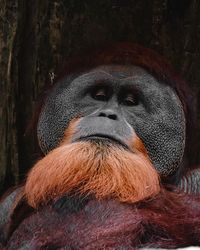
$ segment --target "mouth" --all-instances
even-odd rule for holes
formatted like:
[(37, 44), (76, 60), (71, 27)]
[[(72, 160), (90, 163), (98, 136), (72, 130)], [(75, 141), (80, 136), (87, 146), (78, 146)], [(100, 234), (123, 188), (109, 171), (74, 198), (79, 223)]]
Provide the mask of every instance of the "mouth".
[(93, 141), (98, 143), (99, 142), (103, 142), (112, 144), (116, 144), (123, 147), (124, 148), (130, 150), (127, 144), (124, 142), (119, 138), (114, 138), (116, 137), (100, 134), (93, 134), (95, 135), (90, 135), (81, 137), (77, 140), (80, 141)]

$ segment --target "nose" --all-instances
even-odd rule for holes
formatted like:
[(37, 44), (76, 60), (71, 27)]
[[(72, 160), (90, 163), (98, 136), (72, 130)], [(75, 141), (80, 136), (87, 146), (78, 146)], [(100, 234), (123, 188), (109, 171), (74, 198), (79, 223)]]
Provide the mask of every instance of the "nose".
[(114, 110), (110, 109), (108, 109), (104, 110), (100, 111), (100, 112), (98, 116), (101, 117), (106, 117), (112, 120), (118, 120), (118, 116)]

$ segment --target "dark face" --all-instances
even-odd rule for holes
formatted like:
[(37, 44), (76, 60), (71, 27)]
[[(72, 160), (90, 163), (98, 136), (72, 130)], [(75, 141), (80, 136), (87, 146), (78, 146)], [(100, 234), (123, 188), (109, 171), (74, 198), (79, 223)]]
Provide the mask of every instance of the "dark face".
[(185, 143), (185, 121), (184, 114), (180, 100), (172, 89), (164, 83), (161, 83), (143, 69), (135, 66), (105, 65), (75, 76), (71, 76), (63, 80), (55, 86), (47, 99), (39, 119), (38, 128), (38, 136), (41, 149), (46, 153), (56, 147), (59, 143), (63, 136), (64, 132), (73, 118), (81, 117), (80, 121), (74, 134), (73, 141), (82, 140), (109, 140), (123, 145), (128, 151), (130, 148), (130, 142), (134, 132), (138, 135), (143, 142), (155, 167), (161, 176), (167, 176), (175, 171), (180, 164), (183, 155)]

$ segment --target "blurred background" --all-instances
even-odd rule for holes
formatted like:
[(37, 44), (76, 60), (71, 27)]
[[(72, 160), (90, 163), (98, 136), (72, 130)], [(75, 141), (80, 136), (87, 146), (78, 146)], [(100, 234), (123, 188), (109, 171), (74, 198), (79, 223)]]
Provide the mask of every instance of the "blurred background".
[(18, 184), (24, 177), (29, 169), (39, 157), (37, 142), (33, 131), (27, 134), (27, 129), (33, 116), (33, 111), (45, 82), (50, 80), (67, 57), (77, 55), (82, 51), (91, 47), (96, 47), (114, 41), (131, 41), (153, 49), (165, 57), (190, 85), (196, 97), (195, 104), (197, 111), (197, 129), (190, 159), (190, 164), (197, 165), (200, 161), (200, 82), (200, 1), (196, 0), (62, 0), (58, 1), (38, 0), (0, 0), (0, 194), (10, 186)]

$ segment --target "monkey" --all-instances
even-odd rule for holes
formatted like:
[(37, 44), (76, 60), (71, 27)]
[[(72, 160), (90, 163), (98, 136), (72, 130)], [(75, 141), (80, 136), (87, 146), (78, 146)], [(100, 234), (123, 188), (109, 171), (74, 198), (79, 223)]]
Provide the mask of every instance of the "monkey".
[(152, 50), (130, 43), (118, 43), (113, 45), (96, 50), (92, 53), (69, 60), (53, 86), (48, 93), (39, 113), (37, 124), (37, 131), (38, 141), (44, 157), (36, 163), (29, 172), (24, 185), (5, 197), (0, 204), (2, 214), (0, 224), (0, 241), (3, 247), (10, 249), (62, 249), (66, 247), (70, 249), (135, 249), (141, 247), (163, 247), (172, 248), (193, 245), (200, 245), (199, 195), (190, 194), (189, 189), (198, 194), (196, 170), (184, 169), (183, 159), (186, 149), (192, 114), (191, 95), (186, 83), (179, 77), (162, 57)]

